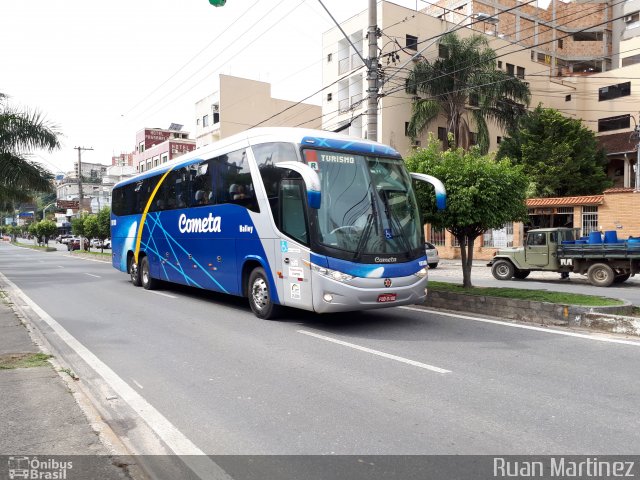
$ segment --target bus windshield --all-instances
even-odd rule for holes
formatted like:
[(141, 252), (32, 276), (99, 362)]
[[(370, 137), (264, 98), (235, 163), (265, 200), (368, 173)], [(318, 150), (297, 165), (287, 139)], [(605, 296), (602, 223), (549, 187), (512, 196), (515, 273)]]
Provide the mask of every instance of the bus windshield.
[(317, 213), (316, 228), (317, 243), (326, 247), (342, 251), (345, 257), (358, 261), (362, 255), (405, 255), (412, 258), (417, 251), (423, 253), (423, 239), (421, 222), (411, 178), (401, 158), (391, 158), (330, 151), (305, 149), (304, 156), (307, 164), (316, 170), (321, 180), (322, 202)]

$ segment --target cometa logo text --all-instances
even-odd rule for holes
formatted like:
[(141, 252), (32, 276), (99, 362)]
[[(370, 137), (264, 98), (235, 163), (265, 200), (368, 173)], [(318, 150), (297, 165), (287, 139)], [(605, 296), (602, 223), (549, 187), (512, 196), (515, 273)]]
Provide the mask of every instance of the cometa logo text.
[(217, 216), (215, 217), (209, 212), (209, 216), (204, 218), (187, 218), (186, 214), (181, 214), (179, 218), (178, 225), (179, 231), (182, 233), (217, 233), (221, 232), (221, 217)]

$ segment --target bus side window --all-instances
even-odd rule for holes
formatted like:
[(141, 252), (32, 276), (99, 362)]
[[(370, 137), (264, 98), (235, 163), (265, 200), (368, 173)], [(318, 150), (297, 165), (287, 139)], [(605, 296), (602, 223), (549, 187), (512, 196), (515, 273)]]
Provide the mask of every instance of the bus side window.
[(304, 204), (304, 185), (302, 179), (285, 179), (281, 181), (280, 196), (280, 203), (281, 209), (280, 216), (282, 224), (281, 229), (284, 233), (305, 244), (308, 244), (308, 234), (306, 226), (307, 225)]

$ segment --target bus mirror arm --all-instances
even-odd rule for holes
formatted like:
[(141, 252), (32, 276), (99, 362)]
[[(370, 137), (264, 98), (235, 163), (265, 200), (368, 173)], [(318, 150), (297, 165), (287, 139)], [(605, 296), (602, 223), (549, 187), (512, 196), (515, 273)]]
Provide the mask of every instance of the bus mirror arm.
[(298, 173), (302, 176), (307, 192), (307, 199), (309, 207), (316, 209), (319, 209), (321, 204), (321, 186), (319, 177), (316, 171), (304, 163), (292, 161), (286, 161), (275, 164), (277, 168), (289, 169)]
[(410, 174), (413, 179), (429, 183), (434, 187), (436, 196), (436, 200), (437, 210), (443, 210), (446, 206), (446, 191), (443, 183), (438, 179), (430, 175), (418, 173), (411, 172)]

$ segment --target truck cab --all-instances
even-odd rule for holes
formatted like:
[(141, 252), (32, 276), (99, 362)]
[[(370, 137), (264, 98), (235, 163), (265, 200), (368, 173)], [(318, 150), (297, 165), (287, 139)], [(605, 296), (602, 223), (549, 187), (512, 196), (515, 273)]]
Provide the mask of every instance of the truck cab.
[(564, 241), (575, 241), (579, 234), (579, 229), (569, 228), (545, 228), (530, 230), (527, 234), (523, 247), (500, 249), (488, 265), (492, 267), (492, 273), (495, 278), (501, 280), (507, 280), (513, 277), (520, 279), (526, 278), (531, 271), (547, 271), (568, 272), (572, 271), (571, 265), (564, 265), (557, 255), (558, 246)]

